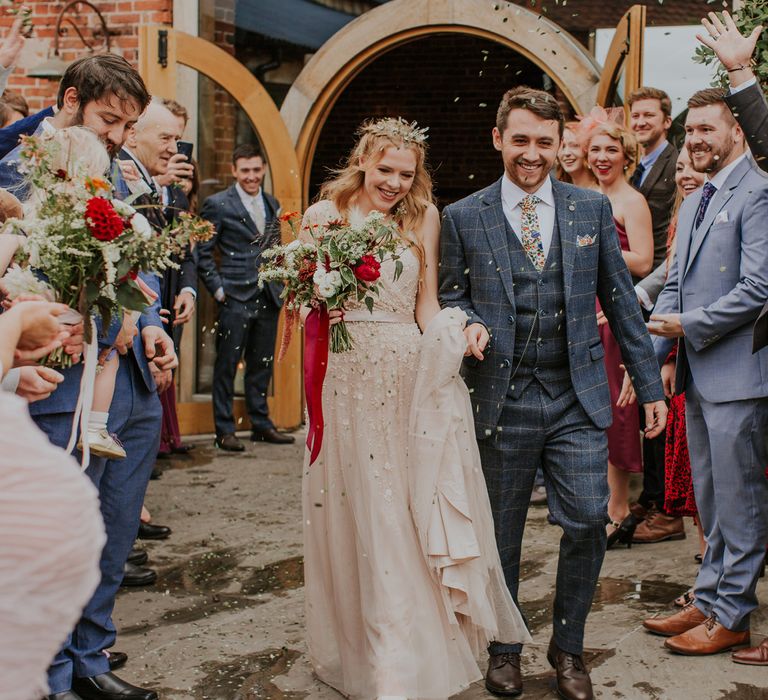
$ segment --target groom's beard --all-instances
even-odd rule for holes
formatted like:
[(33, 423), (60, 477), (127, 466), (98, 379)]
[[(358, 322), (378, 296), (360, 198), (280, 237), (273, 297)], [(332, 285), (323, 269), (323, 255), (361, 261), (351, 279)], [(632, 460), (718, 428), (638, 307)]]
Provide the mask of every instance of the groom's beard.
[(527, 187), (536, 186), (545, 180), (549, 173), (550, 169), (545, 161), (531, 162), (522, 159), (518, 159), (513, 162), (514, 170), (514, 175), (512, 179)]
[(97, 132), (84, 124), (84, 110), (82, 104), (78, 110), (71, 125), (72, 126), (79, 126), (91, 130), (99, 139), (107, 151), (110, 159), (114, 159), (119, 153), (122, 147), (122, 144), (116, 144), (107, 137), (99, 135)]

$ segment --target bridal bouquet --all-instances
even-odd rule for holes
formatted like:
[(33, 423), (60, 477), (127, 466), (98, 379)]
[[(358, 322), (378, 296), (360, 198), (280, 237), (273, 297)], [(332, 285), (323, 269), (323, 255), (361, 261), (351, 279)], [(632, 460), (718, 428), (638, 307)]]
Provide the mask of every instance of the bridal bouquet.
[[(386, 220), (382, 213), (372, 212), (360, 222), (354, 224), (340, 220), (329, 221), (323, 225), (313, 225), (306, 229), (308, 240), (297, 239), (285, 245), (275, 246), (261, 253), (264, 260), (259, 276), (260, 284), (276, 281), (286, 284), (281, 295), (285, 300), (286, 316), (279, 358), (284, 355), (299, 317), (301, 305), (312, 307), (305, 326), (304, 380), (308, 420), (307, 446), (310, 451), (310, 465), (319, 455), (323, 434), (322, 389), (328, 362), (328, 350), (337, 353), (348, 351), (354, 346), (345, 321), (330, 326), (328, 310), (343, 309), (351, 301), (364, 304), (371, 313), (375, 305), (381, 273), (381, 263), (387, 258), (395, 261), (394, 279), (398, 279), (404, 267), (398, 256), (403, 244), (397, 224)], [(299, 213), (293, 212), (280, 218), (289, 223), (295, 234)]]
[[(76, 312), (70, 321), (86, 319), (97, 312), (107, 326), (113, 314), (125, 311), (142, 311), (149, 303), (136, 280), (139, 270), (158, 271), (178, 266), (171, 257), (183, 251), (192, 240), (207, 240), (214, 233), (209, 223), (189, 215), (183, 215), (159, 233), (137, 209), (124, 202), (112, 198), (112, 186), (108, 181), (51, 168), (56, 144), (31, 137), (25, 140), (21, 155), (22, 165), (33, 188), (32, 208), (24, 219), (9, 219), (4, 231), (21, 234), (21, 243), (13, 264), (1, 281), (10, 298), (29, 293), (38, 294), (67, 305)], [(45, 361), (52, 366), (67, 366), (72, 359), (60, 350)], [(92, 325), (84, 323), (85, 343), (92, 341)]]
[[(386, 220), (383, 213), (373, 212), (356, 225), (340, 220), (330, 221), (323, 225), (315, 225), (306, 230), (312, 240), (304, 241), (297, 239), (285, 245), (275, 246), (263, 252), (259, 278), (260, 285), (270, 282), (283, 282), (285, 286), (281, 295), (285, 300), (286, 316), (279, 358), (284, 355), (298, 321), (300, 308), (307, 305), (322, 315), (331, 310), (344, 309), (350, 300), (363, 303), (372, 313), (379, 291), (378, 286), (381, 264), (386, 257), (395, 260), (395, 280), (401, 274), (403, 267), (398, 254), (402, 242), (397, 225)], [(343, 318), (341, 322), (330, 327), (330, 351), (336, 353), (352, 350), (353, 342)], [(296, 211), (281, 216), (281, 220), (288, 222), (296, 234), (295, 226), (300, 216)]]

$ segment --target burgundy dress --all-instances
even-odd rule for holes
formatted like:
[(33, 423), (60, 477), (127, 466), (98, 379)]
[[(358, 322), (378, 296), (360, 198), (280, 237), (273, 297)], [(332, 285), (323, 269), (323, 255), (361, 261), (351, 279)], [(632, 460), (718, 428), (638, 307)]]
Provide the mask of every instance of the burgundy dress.
[[(640, 435), (639, 413), (636, 405), (632, 404), (622, 408), (616, 406), (623, 382), (624, 372), (620, 367), (623, 363), (619, 346), (607, 323), (599, 326), (599, 333), (604, 347), (605, 355), (604, 360), (610, 393), (613, 416), (613, 423), (607, 430), (609, 462), (622, 471), (637, 473), (642, 472), (642, 461)], [(626, 232), (619, 223), (615, 222), (622, 250), (630, 250)], [(598, 301), (596, 310), (600, 311), (600, 306)]]

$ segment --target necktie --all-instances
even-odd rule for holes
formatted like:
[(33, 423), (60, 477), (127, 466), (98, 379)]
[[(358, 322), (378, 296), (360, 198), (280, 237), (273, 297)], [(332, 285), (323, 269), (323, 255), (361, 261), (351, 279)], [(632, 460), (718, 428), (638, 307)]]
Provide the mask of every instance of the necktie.
[(265, 228), (265, 217), (264, 212), (260, 204), (260, 195), (257, 195), (251, 198), (251, 212), (250, 212), (259, 233), (263, 233)]
[(705, 217), (708, 206), (712, 198), (718, 189), (708, 181), (704, 186), (702, 195), (695, 220), (695, 228), (699, 228), (702, 222)]
[(543, 200), (534, 195), (528, 195), (521, 200), (520, 205), (522, 214), (521, 219), (522, 244), (526, 253), (536, 269), (539, 273), (544, 268), (546, 261), (541, 235), (539, 219), (536, 210), (536, 205)]
[(639, 188), (641, 185), (643, 175), (646, 169), (644, 165), (640, 162), (633, 173), (630, 180), (630, 184), (635, 188)]

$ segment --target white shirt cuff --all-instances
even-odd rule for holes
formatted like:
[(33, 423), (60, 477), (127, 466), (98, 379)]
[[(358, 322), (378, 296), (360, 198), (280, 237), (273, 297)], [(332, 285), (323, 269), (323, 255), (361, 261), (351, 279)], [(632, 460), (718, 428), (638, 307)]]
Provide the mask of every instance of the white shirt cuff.
[(640, 301), (642, 307), (649, 311), (653, 309), (654, 305), (651, 300), (649, 295), (646, 290), (639, 285), (634, 287), (636, 294)]
[(20, 368), (13, 368), (8, 371), (6, 375), (2, 380), (1, 386), (2, 390), (12, 393), (16, 393), (20, 379)]
[(196, 290), (190, 286), (186, 286), (180, 290), (179, 294), (181, 294), (185, 292), (188, 292), (192, 294), (194, 300), (197, 296)]
[(756, 84), (758, 80), (754, 77), (736, 87), (731, 87), (729, 91), (730, 95), (736, 94)]

